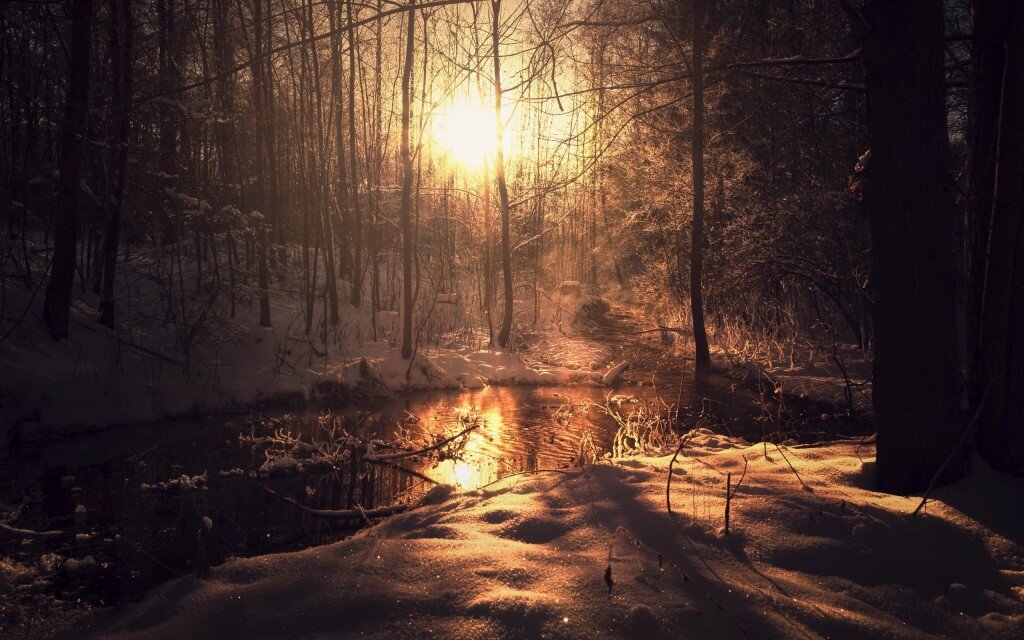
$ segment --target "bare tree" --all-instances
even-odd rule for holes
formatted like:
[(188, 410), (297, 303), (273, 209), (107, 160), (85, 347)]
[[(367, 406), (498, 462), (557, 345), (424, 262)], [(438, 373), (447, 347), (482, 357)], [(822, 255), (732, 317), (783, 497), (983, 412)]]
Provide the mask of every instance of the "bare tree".
[(128, 149), (131, 115), (132, 83), (132, 59), (133, 25), (130, 0), (123, 0), (119, 9), (117, 0), (109, 0), (110, 42), (112, 73), (111, 81), (113, 90), (112, 108), (114, 115), (111, 120), (112, 137), (116, 154), (114, 164), (116, 174), (114, 187), (107, 217), (103, 249), (101, 300), (99, 318), (100, 323), (113, 328), (115, 321), (115, 297), (114, 288), (117, 256), (125, 187), (128, 168)]
[(692, 41), (693, 109), (691, 126), (693, 207), (691, 233), (690, 285), (691, 310), (695, 348), (695, 367), (697, 371), (708, 371), (711, 366), (704, 316), (703, 288), (704, 214), (704, 98), (703, 39), (704, 0), (694, 0), (692, 10)]
[(66, 96), (64, 117), (61, 129), (61, 152), (57, 218), (54, 233), (53, 261), (44, 304), (44, 317), (48, 328), (53, 338), (60, 339), (68, 337), (71, 298), (73, 286), (79, 228), (79, 209), (82, 156), (86, 141), (90, 74), (90, 51), (93, 10), (92, 0), (74, 0), (72, 4), (68, 66), (68, 87)]
[[(979, 451), (998, 469), (1014, 472), (1024, 469), (1024, 431), (1020, 417), (1024, 408), (1024, 304), (1024, 241), (1021, 236), (1024, 213), (1024, 7), (1016, 3), (1006, 3), (1003, 12), (1008, 21), (1001, 23), (1004, 59), (1004, 66), (999, 93), (999, 108), (992, 165), (990, 169), (992, 194), (986, 201), (990, 203), (990, 216), (986, 226), (989, 230), (981, 305), (978, 371)], [(975, 91), (984, 92), (987, 88), (982, 84)]]
[(503, 308), (502, 321), (497, 340), (498, 346), (505, 348), (509, 347), (513, 320), (514, 291), (512, 265), (509, 197), (505, 174), (504, 139), (504, 121), (502, 104), (503, 96), (501, 69), (500, 38), (500, 22), (501, 0), (491, 0), (492, 24), (492, 49), (494, 84), (495, 140), (495, 174), (498, 190), (501, 221), (501, 248), (503, 283)]
[(402, 317), (401, 354), (402, 358), (408, 360), (412, 358), (414, 346), (413, 339), (413, 275), (412, 271), (413, 251), (413, 232), (411, 220), (412, 198), (414, 172), (410, 141), (411, 110), (412, 92), (411, 81), (414, 61), (415, 9), (416, 0), (409, 0), (407, 12), (406, 43), (402, 81), (401, 138), (402, 185), (399, 223), (401, 235), (402, 273)]

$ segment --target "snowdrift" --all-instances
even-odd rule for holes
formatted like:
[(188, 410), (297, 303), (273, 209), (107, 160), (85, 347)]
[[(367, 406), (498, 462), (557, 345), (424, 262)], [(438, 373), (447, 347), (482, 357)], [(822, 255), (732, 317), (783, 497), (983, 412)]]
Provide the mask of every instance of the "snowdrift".
[[(190, 576), (161, 586), (140, 603), (92, 630), (92, 636), (124, 640), (164, 638), (582, 638), (845, 638), (1024, 638), (1024, 526), (1018, 512), (1024, 481), (994, 473), (979, 462), (970, 478), (938, 492), (922, 516), (909, 517), (918, 500), (872, 492), (872, 446), (849, 442), (816, 447), (763, 447), (700, 431), (675, 462), (671, 497), (674, 515), (666, 513), (666, 479), (671, 456), (608, 460), (580, 469), (515, 476), (464, 494), (438, 489), (419, 508), (394, 517), (343, 542), (296, 553), (231, 561), (201, 580)], [(747, 464), (746, 475), (731, 501), (731, 534), (722, 533), (727, 472), (735, 485)]]

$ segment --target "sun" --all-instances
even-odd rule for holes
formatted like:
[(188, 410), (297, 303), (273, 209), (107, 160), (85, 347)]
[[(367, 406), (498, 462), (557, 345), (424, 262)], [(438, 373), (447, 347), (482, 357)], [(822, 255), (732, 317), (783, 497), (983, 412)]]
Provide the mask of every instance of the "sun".
[[(493, 109), (467, 99), (461, 99), (439, 107), (431, 119), (431, 139), (440, 153), (447, 156), (466, 169), (475, 171), (482, 168), (485, 161), (493, 155), (496, 148), (496, 132), (495, 115)], [(505, 128), (503, 149), (508, 152), (512, 130)]]

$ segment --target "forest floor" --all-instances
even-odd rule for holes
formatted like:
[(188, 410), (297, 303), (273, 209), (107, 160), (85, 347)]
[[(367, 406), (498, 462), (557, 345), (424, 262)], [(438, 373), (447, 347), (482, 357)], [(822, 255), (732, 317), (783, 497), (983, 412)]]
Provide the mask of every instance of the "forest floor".
[[(203, 578), (184, 577), (157, 588), (140, 603), (93, 622), (91, 637), (116, 639), (245, 638), (641, 638), (1024, 638), (1024, 524), (1017, 501), (1024, 492), (1024, 480), (995, 473), (979, 460), (968, 478), (937, 492), (918, 516), (911, 515), (921, 499), (873, 492), (873, 446), (852, 440), (817, 446), (765, 446), (697, 430), (674, 462), (669, 454), (608, 459), (576, 469), (520, 475), (463, 494), (441, 487), (427, 495), (418, 508), (387, 520), (342, 542), (294, 553), (230, 561)], [(666, 510), (666, 483), (672, 471), (671, 514)], [(733, 487), (725, 533), (726, 487)]]

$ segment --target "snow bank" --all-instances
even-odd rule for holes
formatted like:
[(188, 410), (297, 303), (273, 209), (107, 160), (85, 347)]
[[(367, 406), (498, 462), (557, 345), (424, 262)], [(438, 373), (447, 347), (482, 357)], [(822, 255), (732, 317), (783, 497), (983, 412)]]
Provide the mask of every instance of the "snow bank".
[[(735, 355), (724, 353), (725, 358), (734, 360), (729, 367), (730, 374), (740, 379), (753, 381), (762, 380), (767, 386), (778, 385), (784, 394), (832, 404), (837, 407), (846, 407), (849, 403), (845, 395), (846, 384), (842, 369), (827, 355), (818, 354), (812, 364), (802, 360), (798, 363), (774, 362), (753, 359), (735, 360)], [(841, 351), (847, 376), (852, 384), (850, 391), (854, 407), (859, 413), (870, 413), (873, 409), (871, 398), (872, 390), (872, 362), (862, 351), (850, 345), (844, 345)], [(800, 356), (807, 357), (805, 352)]]
[[(529, 366), (517, 354), (500, 350), (478, 350), (465, 348), (460, 350), (430, 350), (417, 353), (411, 362), (402, 358), (399, 350), (393, 349), (378, 357), (366, 357), (344, 364), (339, 378), (347, 387), (358, 388), (369, 383), (392, 392), (431, 389), (462, 388), (474, 389), (493, 384), (499, 385), (516, 384), (539, 385), (570, 384), (597, 382), (598, 378), (590, 373), (559, 367)], [(328, 376), (336, 372), (329, 370)]]
[[(429, 505), (398, 515), (343, 542), (295, 553), (236, 560), (214, 569), (207, 578), (185, 577), (162, 586), (91, 636), (117, 639), (335, 637), (396, 638), (744, 638), (888, 638), (973, 637), (1020, 638), (1024, 633), (1022, 525), (1018, 503), (1024, 483), (981, 467), (967, 480), (938, 492), (923, 517), (909, 517), (918, 500), (871, 492), (872, 450), (853, 442), (808, 448), (769, 448), (700, 431), (674, 464), (673, 515), (665, 513), (665, 486), (670, 456), (601, 462), (584, 470), (516, 476), (465, 494), (438, 493)], [(731, 503), (731, 535), (721, 534), (726, 472), (736, 484), (746, 463), (748, 470)]]
[(602, 384), (605, 386), (611, 386), (617, 383), (631, 364), (627, 361), (623, 361), (609, 369), (602, 378)]
[[(134, 311), (133, 320), (112, 330), (96, 323), (95, 296), (88, 292), (72, 306), (71, 339), (54, 342), (42, 324), (42, 297), (8, 283), (0, 283), (11, 309), (27, 309), (24, 322), (0, 327), (0, 335), (11, 327), (11, 334), (0, 341), (0, 442), (56, 436), (72, 431), (271, 403), (297, 404), (316, 399), (337, 401), (411, 390), (459, 388), (477, 389), (489, 384), (600, 384), (599, 369), (610, 356), (606, 349), (584, 339), (560, 345), (560, 357), (528, 363), (512, 352), (467, 347), (421, 350), (412, 364), (401, 359), (391, 340), (400, 326), (395, 311), (378, 311), (375, 318), (380, 341), (370, 342), (371, 311), (344, 305), (333, 344), (328, 349), (302, 331), (303, 309), (288, 291), (271, 288), (271, 328), (258, 325), (258, 306), (238, 304), (236, 317), (219, 316), (206, 321), (199, 344), (186, 359), (181, 346), (185, 326), (178, 327), (151, 312)], [(129, 266), (121, 265), (123, 278), (131, 281), (151, 309), (162, 309), (164, 290)], [(458, 294), (445, 293), (437, 296), (441, 308), (458, 308)], [(571, 296), (579, 310), (587, 297)]]

